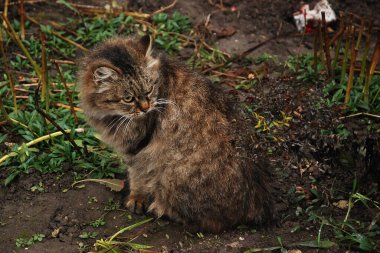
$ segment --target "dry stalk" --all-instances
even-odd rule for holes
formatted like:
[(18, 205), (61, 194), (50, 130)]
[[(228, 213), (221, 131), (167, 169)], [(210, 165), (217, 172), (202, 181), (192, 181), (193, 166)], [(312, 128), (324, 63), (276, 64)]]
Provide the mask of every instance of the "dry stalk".
[[(67, 38), (55, 31), (51, 31), (51, 34), (55, 36), (72, 45), (78, 48), (83, 51), (88, 51), (88, 49), (77, 43)], [(41, 24), (33, 18), (27, 15), (26, 14), (26, 18), (33, 23), (38, 26), (41, 27)]]
[(368, 27), (368, 34), (366, 37), (365, 47), (364, 50), (361, 63), (361, 68), (359, 76), (358, 84), (361, 85), (365, 82), (364, 84), (363, 93), (363, 97), (364, 101), (368, 103), (369, 99), (369, 83), (366, 81), (365, 80), (367, 69), (367, 60), (370, 48), (371, 36), (372, 31), (373, 27), (373, 21), (371, 20)]
[(34, 96), (35, 106), (35, 107), (37, 111), (42, 117), (48, 121), (57, 128), (72, 145), (75, 150), (80, 154), (84, 154), (83, 153), (80, 148), (79, 148), (75, 142), (71, 137), (69, 133), (57, 124), (45, 111), (40, 108), (39, 103), (39, 98), (38, 100), (39, 95), (40, 83), (36, 88)]
[(54, 63), (63, 64), (75, 65), (76, 63), (73, 61), (66, 60), (54, 59), (50, 59), (50, 62)]
[(323, 42), (324, 53), (325, 51), (326, 66), (329, 78), (330, 77), (332, 76), (331, 56), (330, 55), (330, 44), (329, 39), (327, 35), (327, 25), (325, 17), (325, 12), (322, 12), (322, 35), (324, 43)]
[(313, 54), (314, 52), (313, 59), (313, 64), (314, 72), (317, 73), (318, 67), (318, 30), (314, 30), (314, 34), (313, 47)]
[(318, 52), (319, 50), (320, 60), (322, 65), (325, 65), (326, 61), (324, 55), (324, 41), (322, 31), (322, 27), (320, 26), (322, 26), (320, 22), (318, 22), (318, 28), (317, 26), (318, 31), (319, 47)]
[(68, 105), (60, 103), (55, 103), (54, 105), (58, 107), (60, 107), (64, 108), (69, 109), (73, 108), (75, 112), (82, 112), (82, 109), (77, 107), (73, 107), (70, 105)]
[(18, 35), (15, 31), (11, 25), (9, 21), (6, 17), (2, 17), (2, 18), (6, 25), (3, 24), (3, 26), (5, 30), (9, 35), (14, 42), (16, 42), (19, 47), (23, 52), (28, 59), (36, 73), (39, 77), (41, 75), (41, 71), (40, 68), (30, 55), (28, 51), (23, 44)]
[[(350, 65), (348, 79), (347, 84), (345, 97), (344, 104), (347, 106), (350, 99), (350, 96), (353, 85), (354, 74), (354, 70), (357, 52), (355, 46), (355, 39), (353, 38), (351, 38), (351, 46), (350, 61)], [(355, 34), (355, 27), (353, 27), (352, 36), (356, 35)]]
[[(378, 32), (377, 40), (372, 58), (368, 79), (369, 79), (368, 83), (370, 83), (375, 71), (377, 65), (380, 59), (380, 32)], [(377, 98), (380, 94), (380, 87), (379, 87), (371, 103), (372, 105), (376, 100)]]
[(46, 37), (45, 33), (41, 32), (40, 34), (41, 46), (41, 67), (42, 65), (41, 72), (41, 77), (40, 79), (42, 84), (41, 97), (41, 102), (46, 101), (46, 109), (48, 112), (49, 106), (49, 96), (48, 77), (47, 64), (46, 45)]
[[(9, 0), (5, 0), (4, 4), (3, 17), (6, 18), (8, 17), (8, 12)], [(6, 24), (5, 21), (3, 21), (3, 26), (7, 25)]]
[[(340, 13), (340, 20), (339, 29), (338, 31), (330, 41), (330, 45), (331, 45), (335, 44), (334, 57), (333, 64), (333, 69), (335, 69), (337, 68), (337, 64), (341, 47), (342, 37), (346, 29), (344, 22), (344, 20), (345, 18), (343, 13)], [(336, 41), (336, 44), (335, 43)]]
[[(178, 0), (174, 0), (172, 3), (153, 12), (149, 14), (148, 13), (136, 12), (127, 11), (122, 8), (115, 8), (111, 3), (111, 14), (115, 15), (119, 15), (123, 13), (123, 14), (127, 16), (131, 16), (135, 18), (145, 19), (149, 19), (153, 16), (168, 10), (172, 8), (177, 4)], [(79, 4), (71, 3), (71, 5), (83, 13), (94, 14), (109, 14), (110, 11), (103, 7), (90, 5)]]
[(15, 112), (19, 111), (18, 110), (17, 101), (15, 93), (15, 84), (13, 76), (10, 71), (10, 68), (8, 64), (9, 60), (7, 59), (4, 47), (3, 31), (0, 28), (0, 52), (2, 57), (1, 58), (3, 65), (5, 69), (5, 75), (6, 75), (9, 82), (11, 92), (13, 101), (13, 107)]
[(354, 28), (354, 27), (352, 24), (352, 18), (350, 24), (345, 37), (346, 40), (344, 50), (344, 54), (341, 69), (341, 75), (340, 84), (342, 87), (345, 79), (346, 69), (346, 68), (348, 57), (350, 49), (350, 46), (352, 38), (352, 32)]
[(59, 74), (61, 80), (64, 85), (68, 98), (70, 106), (71, 113), (73, 114), (75, 121), (76, 124), (78, 124), (78, 119), (74, 108), (73, 101), (71, 94), (68, 87), (65, 79), (62, 73), (58, 64), (59, 63), (55, 63), (55, 65), (56, 69)]
[(24, 0), (20, 0), (20, 24), (21, 36), (21, 40), (25, 40), (25, 15), (24, 4)]
[(150, 14), (150, 16), (154, 16), (155, 15), (163, 12), (174, 7), (177, 4), (178, 0), (174, 0), (172, 3), (167, 6), (163, 7), (156, 11)]

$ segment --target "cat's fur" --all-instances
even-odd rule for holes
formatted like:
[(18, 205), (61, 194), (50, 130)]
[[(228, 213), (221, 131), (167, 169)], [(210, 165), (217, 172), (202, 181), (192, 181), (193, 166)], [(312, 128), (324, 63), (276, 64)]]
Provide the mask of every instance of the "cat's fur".
[(188, 225), (195, 225), (201, 230), (215, 232), (243, 223), (252, 223), (261, 224), (270, 221), (274, 213), (269, 189), (266, 169), (257, 165), (249, 150), (252, 140), (240, 137), (239, 129), (243, 129), (240, 123), (233, 124), (228, 113), (232, 109), (220, 92), (216, 90), (206, 78), (189, 70), (182, 64), (164, 55), (153, 55), (151, 49), (151, 39), (147, 36), (140, 38), (114, 38), (102, 43), (93, 49), (82, 59), (79, 70), (79, 81), (81, 93), (81, 105), (89, 123), (101, 134), (103, 140), (122, 154), (128, 167), (130, 194), (126, 201), (126, 206), (131, 210), (138, 213), (149, 211), (160, 217), (165, 216)]

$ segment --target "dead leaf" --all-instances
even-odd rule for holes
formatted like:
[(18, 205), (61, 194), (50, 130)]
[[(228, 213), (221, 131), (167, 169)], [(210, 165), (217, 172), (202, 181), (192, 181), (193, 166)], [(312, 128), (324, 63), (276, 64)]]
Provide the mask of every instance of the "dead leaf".
[(348, 201), (346, 200), (339, 200), (338, 202), (334, 202), (333, 204), (334, 206), (339, 208), (340, 209), (344, 210), (348, 208)]
[(237, 32), (237, 29), (235, 27), (231, 26), (223, 27), (222, 29), (218, 28), (215, 26), (211, 24), (206, 28), (211, 32), (216, 34), (215, 35), (219, 38), (227, 37), (231, 36)]
[(116, 179), (83, 179), (85, 180), (80, 180), (72, 184), (72, 187), (77, 184), (79, 183), (88, 182), (94, 182), (99, 183), (108, 187), (113, 191), (119, 192), (120, 191), (124, 188), (125, 184), (125, 182), (124, 180)]

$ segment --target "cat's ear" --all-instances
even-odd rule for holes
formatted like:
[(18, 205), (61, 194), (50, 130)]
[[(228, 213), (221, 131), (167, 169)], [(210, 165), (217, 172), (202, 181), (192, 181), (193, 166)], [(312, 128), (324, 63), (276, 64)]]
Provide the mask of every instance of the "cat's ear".
[(140, 38), (138, 43), (142, 53), (146, 56), (150, 56), (152, 52), (152, 39), (150, 35), (146, 35)]
[(93, 80), (95, 84), (96, 91), (97, 93), (101, 93), (105, 91), (110, 89), (111, 86), (109, 81), (112, 80), (117, 80), (119, 77), (118, 73), (114, 70), (108, 67), (103, 66), (95, 69), (93, 73)]
[(151, 36), (148, 35), (142, 36), (139, 41), (139, 47), (141, 51), (145, 56), (147, 60), (147, 67), (148, 69), (152, 69), (157, 66), (158, 62), (159, 63), (158, 59), (153, 58), (152, 53), (152, 46), (153, 42)]
[(110, 79), (115, 80), (117, 80), (119, 77), (117, 72), (109, 67), (102, 66), (97, 68), (96, 68), (93, 73), (94, 82), (98, 84)]

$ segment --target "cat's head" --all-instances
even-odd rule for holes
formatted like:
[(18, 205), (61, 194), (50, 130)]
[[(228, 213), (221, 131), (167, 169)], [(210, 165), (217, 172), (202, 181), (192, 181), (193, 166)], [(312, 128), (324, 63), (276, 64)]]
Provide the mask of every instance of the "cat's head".
[(114, 38), (102, 43), (90, 51), (83, 59), (80, 65), (79, 72), (79, 79), (81, 94), (82, 107), (87, 115), (94, 117), (101, 118), (106, 116), (119, 115), (130, 117), (141, 116), (153, 110), (158, 100), (159, 88), (161, 84), (159, 71), (160, 65), (159, 59), (152, 56), (152, 42), (150, 36), (144, 36), (140, 38), (124, 38), (120, 37)]

